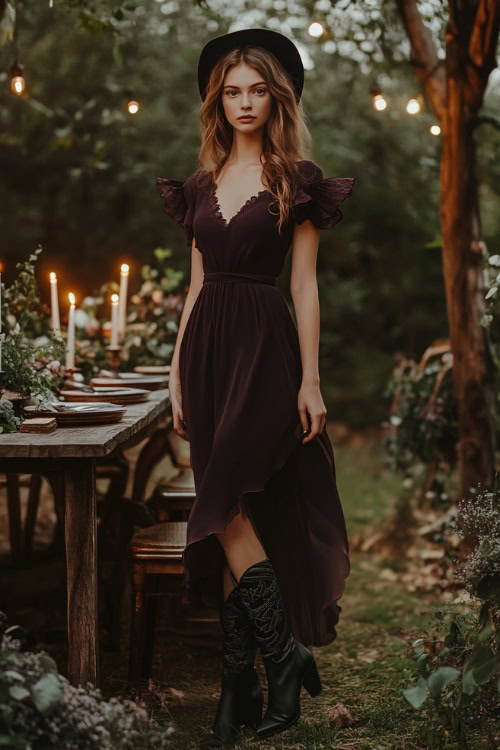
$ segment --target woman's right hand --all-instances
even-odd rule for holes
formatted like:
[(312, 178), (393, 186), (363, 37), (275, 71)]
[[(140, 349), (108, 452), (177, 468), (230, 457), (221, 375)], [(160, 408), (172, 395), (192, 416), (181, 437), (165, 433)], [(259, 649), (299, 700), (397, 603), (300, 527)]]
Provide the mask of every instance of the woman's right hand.
[[(169, 380), (169, 392), (172, 409), (174, 430), (182, 437), (189, 442), (189, 437), (187, 431), (187, 426), (184, 420), (182, 405), (182, 401), (181, 386), (178, 374), (179, 373), (170, 371)], [(183, 422), (185, 426), (184, 428), (182, 422)]]

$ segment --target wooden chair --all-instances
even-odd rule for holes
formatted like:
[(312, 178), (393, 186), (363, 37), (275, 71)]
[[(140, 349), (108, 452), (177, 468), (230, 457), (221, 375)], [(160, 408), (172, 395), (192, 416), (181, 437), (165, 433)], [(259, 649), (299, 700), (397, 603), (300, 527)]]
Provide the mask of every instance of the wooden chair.
[(184, 468), (175, 476), (167, 481), (163, 481), (158, 484), (153, 494), (147, 503), (154, 514), (157, 522), (174, 521), (187, 521), (193, 504), (196, 498), (196, 493), (194, 483), (192, 468)]
[(183, 567), (182, 554), (186, 544), (186, 522), (166, 522), (142, 529), (133, 536), (130, 546), (131, 588), (131, 611), (129, 665), (129, 681), (134, 682), (141, 678), (148, 678), (151, 674), (153, 655), (157, 591), (147, 591), (147, 577), (154, 574), (168, 575), (176, 578), (178, 584), (182, 583), (183, 575)]

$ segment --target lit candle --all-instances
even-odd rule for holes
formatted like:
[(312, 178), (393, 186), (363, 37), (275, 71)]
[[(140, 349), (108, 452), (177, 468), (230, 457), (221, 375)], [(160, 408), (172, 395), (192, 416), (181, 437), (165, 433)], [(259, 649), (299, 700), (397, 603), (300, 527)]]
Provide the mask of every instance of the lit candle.
[(57, 335), (61, 334), (60, 333), (60, 321), (58, 299), (58, 295), (57, 278), (55, 272), (51, 272), (50, 275), (51, 303), (51, 319), (53, 332)]
[(66, 360), (66, 369), (73, 369), (75, 366), (75, 295), (70, 292), (69, 295), (70, 306), (69, 311), (67, 333)]
[(119, 305), (119, 337), (122, 341), (125, 335), (126, 321), (127, 293), (128, 284), (129, 268), (128, 264), (121, 264), (120, 282)]
[(119, 321), (118, 317), (119, 309), (119, 295), (115, 294), (111, 294), (111, 340), (110, 345), (114, 347), (118, 346), (118, 327)]

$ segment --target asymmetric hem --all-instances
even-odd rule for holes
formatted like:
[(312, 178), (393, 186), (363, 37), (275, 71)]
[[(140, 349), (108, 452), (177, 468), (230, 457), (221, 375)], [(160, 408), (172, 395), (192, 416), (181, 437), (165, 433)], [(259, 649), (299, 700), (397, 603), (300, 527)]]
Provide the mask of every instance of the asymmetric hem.
[(336, 484), (334, 454), (326, 429), (312, 441), (302, 445), (302, 427), (296, 404), (302, 376), (298, 331), (285, 299), (276, 284), (292, 241), (294, 224), (310, 220), (319, 228), (331, 228), (343, 218), (339, 205), (352, 194), (354, 178), (324, 178), (320, 167), (310, 160), (299, 161), (300, 180), (296, 186), (291, 214), (279, 235), (273, 195), (266, 189), (249, 198), (227, 222), (222, 214), (211, 174), (199, 170), (183, 181), (158, 177), (157, 182), (165, 211), (183, 227), (189, 248), (193, 239), (203, 258), (204, 282), (187, 320), (178, 357), (184, 418), (187, 424), (196, 496), (188, 521), (184, 565), (184, 605), (219, 606), (222, 599), (222, 570), (226, 557), (215, 534), (222, 532), (239, 511), (238, 503), (242, 500), (276, 573), (293, 635), (305, 645), (323, 646), (334, 640), (341, 608), (338, 604), (350, 566), (345, 522)]

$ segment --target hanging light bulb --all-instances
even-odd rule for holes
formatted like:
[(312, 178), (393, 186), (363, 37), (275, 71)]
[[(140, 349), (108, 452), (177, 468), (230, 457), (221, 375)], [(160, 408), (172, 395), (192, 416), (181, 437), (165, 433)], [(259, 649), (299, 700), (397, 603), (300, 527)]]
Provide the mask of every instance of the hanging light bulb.
[(324, 33), (324, 29), (323, 25), (319, 22), (313, 22), (309, 25), (308, 30), (308, 32), (310, 36), (317, 38), (321, 37)]
[(125, 92), (126, 103), (127, 109), (130, 114), (136, 114), (138, 111), (140, 106), (138, 101), (132, 97), (131, 91), (127, 90)]
[(372, 97), (372, 102), (374, 109), (381, 111), (387, 108), (387, 103), (383, 95), (379, 86), (374, 83), (370, 89), (370, 93)]
[(16, 61), (11, 68), (11, 89), (16, 95), (21, 95), (25, 89), (25, 80), (23, 74), (23, 66)]
[(407, 103), (406, 108), (406, 109), (409, 114), (415, 114), (419, 112), (420, 110), (420, 105), (417, 99), (415, 98), (410, 98)]

